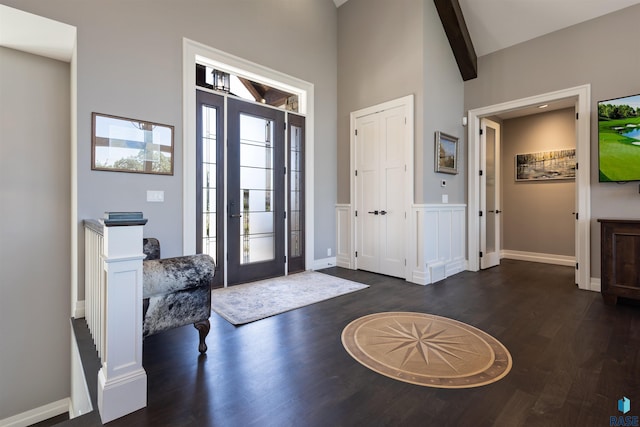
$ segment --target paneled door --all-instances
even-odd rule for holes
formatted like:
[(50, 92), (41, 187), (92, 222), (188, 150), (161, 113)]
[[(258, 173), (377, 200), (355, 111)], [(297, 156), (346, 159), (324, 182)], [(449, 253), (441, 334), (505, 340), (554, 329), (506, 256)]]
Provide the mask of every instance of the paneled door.
[(357, 252), (356, 261), (358, 269), (399, 277), (405, 277), (405, 231), (406, 221), (404, 183), (406, 173), (404, 146), (406, 128), (405, 107), (396, 107), (365, 116), (356, 118), (355, 154), (356, 160), (356, 246)]
[(480, 148), (480, 169), (482, 173), (480, 177), (480, 248), (481, 252), (480, 267), (484, 269), (499, 265), (501, 245), (500, 228), (501, 213), (500, 206), (500, 124), (484, 118), (481, 121), (482, 134)]
[(285, 274), (285, 216), (284, 203), (285, 199), (284, 128), (284, 112), (252, 103), (229, 98), (227, 102), (228, 129), (227, 162), (227, 224), (228, 271), (227, 282), (231, 285)]

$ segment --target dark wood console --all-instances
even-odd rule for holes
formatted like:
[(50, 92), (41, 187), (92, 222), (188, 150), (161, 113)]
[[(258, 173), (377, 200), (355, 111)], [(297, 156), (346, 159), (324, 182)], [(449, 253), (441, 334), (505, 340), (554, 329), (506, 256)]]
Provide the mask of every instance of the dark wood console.
[(640, 300), (640, 220), (627, 220), (599, 219), (601, 226), (601, 293), (606, 304), (616, 304), (618, 297), (628, 298)]

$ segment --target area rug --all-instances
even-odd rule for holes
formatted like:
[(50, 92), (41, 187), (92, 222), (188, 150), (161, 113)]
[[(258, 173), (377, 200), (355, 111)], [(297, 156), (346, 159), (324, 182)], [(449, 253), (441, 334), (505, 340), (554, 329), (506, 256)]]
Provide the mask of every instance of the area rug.
[(309, 271), (286, 276), (213, 290), (211, 296), (213, 310), (222, 317), (234, 325), (241, 325), (339, 296), (367, 288), (370, 286), (317, 272)]
[(342, 334), (342, 342), (348, 353), (363, 365), (376, 372), (394, 379), (423, 386), (442, 388), (468, 388), (481, 386), (495, 382), (507, 375), (512, 367), (511, 355), (501, 343), (486, 333), (474, 327), (455, 320), (430, 314), (406, 312), (384, 312), (358, 318), (346, 326)]

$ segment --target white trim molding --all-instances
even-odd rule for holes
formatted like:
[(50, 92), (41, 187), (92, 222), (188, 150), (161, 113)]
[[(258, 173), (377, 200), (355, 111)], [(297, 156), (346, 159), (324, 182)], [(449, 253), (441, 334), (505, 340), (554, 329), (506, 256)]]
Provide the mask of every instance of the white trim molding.
[(412, 251), (408, 264), (411, 269), (411, 282), (423, 285), (431, 284), (462, 271), (466, 269), (467, 265), (465, 254), (466, 249), (465, 242), (466, 204), (422, 204), (413, 206), (411, 210), (411, 226), (412, 238), (411, 242)]
[(591, 278), (590, 282), (590, 286), (589, 290), (600, 293), (601, 291), (601, 278)]
[(325, 268), (334, 267), (336, 266), (336, 257), (328, 257), (326, 258), (314, 260), (312, 266), (311, 270), (320, 270)]
[(73, 304), (72, 317), (77, 319), (78, 318), (84, 318), (85, 316), (85, 300), (80, 300), (78, 301), (74, 301)]
[(336, 260), (337, 266), (350, 269), (354, 269), (354, 259), (353, 240), (354, 234), (352, 233), (353, 219), (352, 209), (350, 204), (336, 204)]
[(65, 413), (69, 412), (71, 402), (69, 398), (65, 398), (54, 402), (50, 403), (10, 417), (0, 420), (0, 427), (24, 427), (41, 422)]
[(575, 267), (575, 256), (570, 256), (551, 254), (529, 252), (509, 250), (501, 250), (501, 258), (534, 262), (558, 265)]

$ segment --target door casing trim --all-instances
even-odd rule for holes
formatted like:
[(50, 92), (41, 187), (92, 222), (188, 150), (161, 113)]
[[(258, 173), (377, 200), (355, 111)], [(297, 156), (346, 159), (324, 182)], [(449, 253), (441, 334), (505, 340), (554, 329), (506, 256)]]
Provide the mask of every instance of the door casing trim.
[(467, 236), (468, 258), (468, 271), (479, 271), (479, 241), (480, 223), (478, 214), (479, 210), (479, 178), (480, 118), (564, 99), (575, 99), (575, 110), (577, 115), (576, 126), (576, 154), (579, 167), (576, 172), (576, 187), (577, 209), (578, 214), (576, 234), (576, 262), (580, 265), (576, 277), (579, 289), (591, 289), (590, 232), (591, 213), (590, 194), (590, 169), (591, 85), (587, 84), (574, 87), (474, 109), (468, 110), (468, 197)]

